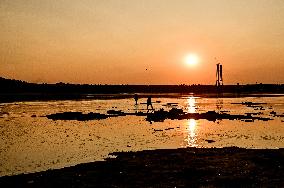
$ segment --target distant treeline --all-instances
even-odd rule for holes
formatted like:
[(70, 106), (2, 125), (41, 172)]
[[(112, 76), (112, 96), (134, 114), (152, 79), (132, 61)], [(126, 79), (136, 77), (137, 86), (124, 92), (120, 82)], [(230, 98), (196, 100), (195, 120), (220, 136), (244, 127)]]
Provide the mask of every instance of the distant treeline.
[(97, 84), (99, 85), (79, 84), (60, 83), (52, 84), (43, 84), (29, 83), (24, 81), (1, 78), (0, 76), (0, 86), (1, 88), (0, 93), (52, 93), (56, 94), (60, 93), (64, 93), (93, 94), (108, 94), (131, 93), (202, 93), (214, 93), (218, 92), (231, 93), (237, 92), (260, 93), (284, 93), (284, 84), (258, 84), (236, 85), (226, 85), (222, 86), (218, 89), (215, 85), (184, 85), (186, 84), (178, 85), (105, 85)]
[(156, 93), (165, 94), (174, 93), (185, 94), (189, 93), (200, 94), (225, 93), (235, 93), (239, 94), (248, 93), (284, 93), (284, 84), (258, 84), (236, 85), (225, 85), (218, 88), (214, 85), (145, 85), (107, 85), (71, 84), (65, 83), (47, 84), (43, 84), (29, 83), (24, 81), (1, 78), (0, 76), (0, 102), (5, 102), (31, 100), (41, 100), (74, 99), (80, 99), (88, 97), (87, 94), (129, 94), (129, 98), (134, 93)]

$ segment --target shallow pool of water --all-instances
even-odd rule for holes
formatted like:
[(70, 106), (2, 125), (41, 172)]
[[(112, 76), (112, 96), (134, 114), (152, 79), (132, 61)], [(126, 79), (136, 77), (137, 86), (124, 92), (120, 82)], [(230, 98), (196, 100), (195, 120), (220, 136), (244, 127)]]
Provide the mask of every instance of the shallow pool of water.
[[(184, 120), (166, 120), (162, 122), (147, 122), (143, 116), (126, 116), (109, 118), (102, 120), (80, 121), (65, 121), (61, 120), (55, 121), (46, 118), (45, 115), (69, 111), (86, 113), (91, 112), (105, 113), (109, 110), (121, 110), (125, 112), (146, 112), (146, 98), (140, 98), (136, 106), (134, 99), (88, 100), (76, 101), (72, 100), (58, 101), (1, 103), (0, 108), (0, 176), (39, 171), (56, 168), (60, 168), (86, 162), (102, 160), (107, 157), (109, 153), (116, 151), (132, 151), (163, 148), (198, 147), (221, 147), (234, 146), (248, 148), (284, 148), (284, 118), (273, 114), (284, 115), (284, 97), (280, 96), (276, 97), (217, 98), (208, 98), (189, 96), (176, 98), (152, 98), (154, 108), (168, 110), (174, 107), (180, 108), (189, 113), (200, 113), (212, 110), (231, 114), (260, 113), (260, 117), (269, 117), (274, 120), (247, 122), (236, 120), (220, 120), (214, 121), (188, 119)], [(259, 105), (262, 107), (251, 107), (241, 104), (243, 102), (266, 103)]]

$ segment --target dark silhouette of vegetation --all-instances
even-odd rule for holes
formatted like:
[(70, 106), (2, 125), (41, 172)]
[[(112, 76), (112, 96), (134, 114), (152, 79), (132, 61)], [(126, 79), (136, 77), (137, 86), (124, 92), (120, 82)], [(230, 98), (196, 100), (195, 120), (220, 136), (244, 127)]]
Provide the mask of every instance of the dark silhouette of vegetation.
[[(189, 93), (200, 94), (228, 93), (244, 94), (245, 93), (284, 93), (284, 84), (257, 84), (239, 85), (241, 84), (233, 85), (225, 85), (217, 90), (216, 85), (184, 85), (186, 84), (178, 85), (104, 85), (98, 84), (94, 85), (84, 84), (76, 84), (62, 83), (62, 82), (54, 84), (43, 84), (29, 83), (24, 81), (7, 79), (0, 77), (0, 102), (22, 101), (29, 100), (44, 100), (67, 99), (81, 99), (91, 97), (90, 94), (96, 94), (95, 98), (101, 98), (100, 94), (105, 96), (102, 97), (104, 98), (108, 96), (105, 94), (129, 94), (132, 98), (134, 93), (155, 93), (165, 94), (176, 93), (185, 94)], [(125, 95), (122, 97), (126, 97)], [(143, 97), (142, 95), (139, 96)]]

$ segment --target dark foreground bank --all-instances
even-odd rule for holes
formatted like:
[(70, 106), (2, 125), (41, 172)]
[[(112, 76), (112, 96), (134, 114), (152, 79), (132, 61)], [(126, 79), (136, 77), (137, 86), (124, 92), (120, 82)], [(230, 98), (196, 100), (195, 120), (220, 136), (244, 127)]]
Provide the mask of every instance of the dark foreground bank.
[(82, 164), (62, 169), (24, 175), (20, 175), (0, 178), (0, 187), (99, 187), (198, 187), (202, 186), (217, 187), (284, 187), (284, 149), (277, 149), (273, 150), (269, 149), (244, 149), (232, 147), (230, 148), (224, 148), (200, 149), (194, 148), (176, 149), (118, 153), (113, 153), (118, 157), (108, 159), (103, 162), (95, 162), (86, 164)]

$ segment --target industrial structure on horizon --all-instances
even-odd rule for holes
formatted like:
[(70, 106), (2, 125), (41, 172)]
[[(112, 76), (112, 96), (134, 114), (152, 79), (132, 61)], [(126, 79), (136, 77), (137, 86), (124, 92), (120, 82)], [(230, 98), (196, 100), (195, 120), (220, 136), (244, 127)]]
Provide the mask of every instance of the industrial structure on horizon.
[(223, 68), (222, 64), (218, 63), (216, 65), (216, 86), (219, 87), (221, 85), (223, 85)]

